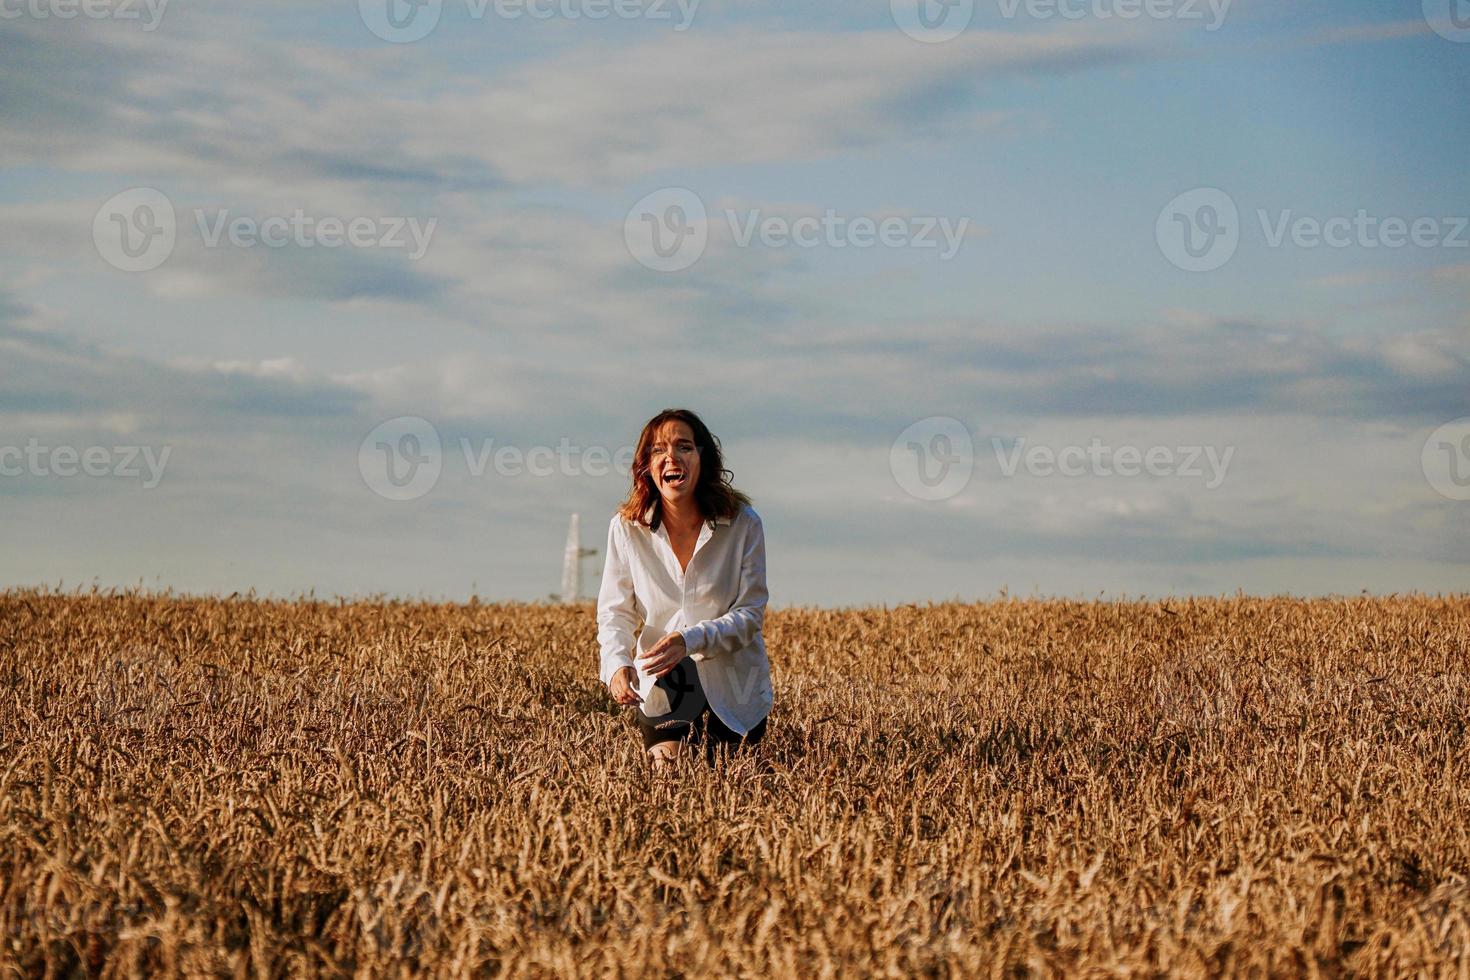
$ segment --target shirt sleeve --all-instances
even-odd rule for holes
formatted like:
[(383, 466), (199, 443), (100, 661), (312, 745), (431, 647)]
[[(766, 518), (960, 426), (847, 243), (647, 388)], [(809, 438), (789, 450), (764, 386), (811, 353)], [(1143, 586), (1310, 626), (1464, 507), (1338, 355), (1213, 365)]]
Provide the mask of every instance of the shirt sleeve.
[(633, 579), (625, 556), (621, 550), (617, 530), (618, 516), (614, 515), (609, 527), (603, 575), (599, 593), (597, 615), (599, 652), (599, 679), (606, 686), (621, 667), (635, 667), (632, 655), (635, 642), (635, 632), (644, 617), (643, 608), (634, 591)]
[(732, 653), (750, 645), (761, 631), (768, 598), (763, 527), (759, 517), (751, 511), (752, 521), (743, 541), (739, 592), (729, 611), (718, 618), (707, 620), (679, 631), (684, 638), (688, 656), (697, 662), (722, 653)]

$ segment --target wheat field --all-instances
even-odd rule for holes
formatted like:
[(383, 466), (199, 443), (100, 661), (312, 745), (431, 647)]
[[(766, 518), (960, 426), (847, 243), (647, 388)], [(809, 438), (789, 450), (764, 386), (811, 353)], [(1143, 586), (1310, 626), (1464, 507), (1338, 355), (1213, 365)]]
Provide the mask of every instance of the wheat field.
[(0, 592), (0, 925), (5, 975), (393, 976), (398, 975), (750, 977), (1117, 975), (1470, 976), (1470, 597), (1231, 598), (1093, 602), (1013, 598), (892, 608), (770, 610), (765, 626), (777, 699), (764, 744), (712, 768), (693, 758), (663, 780), (648, 771), (629, 709), (615, 706), (597, 680), (593, 606), (202, 598), (142, 592)]

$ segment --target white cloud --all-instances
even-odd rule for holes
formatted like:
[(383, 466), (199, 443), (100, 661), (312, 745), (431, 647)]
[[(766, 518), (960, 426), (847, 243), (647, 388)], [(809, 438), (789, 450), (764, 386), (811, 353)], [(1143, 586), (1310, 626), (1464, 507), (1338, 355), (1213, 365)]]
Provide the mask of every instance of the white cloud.
[(0, 86), (37, 91), (28, 61), (40, 61), (74, 78), (61, 93), (35, 94), (50, 111), (0, 115), (0, 162), (15, 166), (38, 161), (70, 169), (148, 172), (170, 180), (207, 177), (222, 192), (261, 196), (284, 180), (351, 187), (370, 182), (407, 194), (459, 186), (561, 183), (580, 186), (616, 184), (664, 169), (802, 159), (868, 149), (934, 130), (933, 121), (954, 118), (969, 126), (1001, 122), (1005, 115), (979, 115), (974, 101), (991, 81), (1010, 75), (1048, 75), (1145, 57), (1139, 45), (1070, 29), (1028, 34), (969, 32), (943, 46), (917, 45), (899, 31), (694, 33), (629, 45), (590, 45), (427, 92), (384, 79), (385, 69), (400, 67), (383, 52), (348, 52), (242, 34), (229, 38), (160, 33), (144, 37), (94, 30), (61, 32), (32, 26), (12, 29), (0, 55), (31, 44), (41, 53), (0, 62)]

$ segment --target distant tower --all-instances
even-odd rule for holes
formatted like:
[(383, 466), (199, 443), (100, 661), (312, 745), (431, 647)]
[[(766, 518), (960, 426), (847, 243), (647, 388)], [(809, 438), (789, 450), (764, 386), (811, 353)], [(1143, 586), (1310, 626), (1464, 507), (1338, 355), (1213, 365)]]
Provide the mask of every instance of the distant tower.
[(571, 515), (564, 557), (561, 591), (561, 602), (574, 603), (580, 600), (581, 582), (581, 558), (598, 554), (595, 548), (581, 548), (580, 543), (579, 515), (575, 512)]

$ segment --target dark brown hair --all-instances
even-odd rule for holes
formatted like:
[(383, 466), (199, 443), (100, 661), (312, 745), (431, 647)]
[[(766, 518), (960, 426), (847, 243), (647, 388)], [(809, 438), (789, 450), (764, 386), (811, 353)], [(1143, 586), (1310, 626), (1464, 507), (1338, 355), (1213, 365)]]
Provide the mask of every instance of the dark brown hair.
[[(689, 426), (699, 451), (700, 473), (694, 492), (694, 498), (704, 519), (711, 522), (717, 518), (733, 518), (752, 501), (748, 496), (731, 485), (732, 472), (723, 466), (723, 456), (719, 441), (695, 413), (685, 409), (665, 409), (648, 421), (643, 428), (637, 444), (631, 472), (632, 484), (629, 495), (618, 509), (618, 513), (631, 522), (642, 523), (656, 531), (662, 519), (662, 499), (650, 471), (652, 446), (656, 434), (668, 422), (683, 422)], [(652, 504), (653, 509), (650, 521), (645, 523), (642, 517)]]

